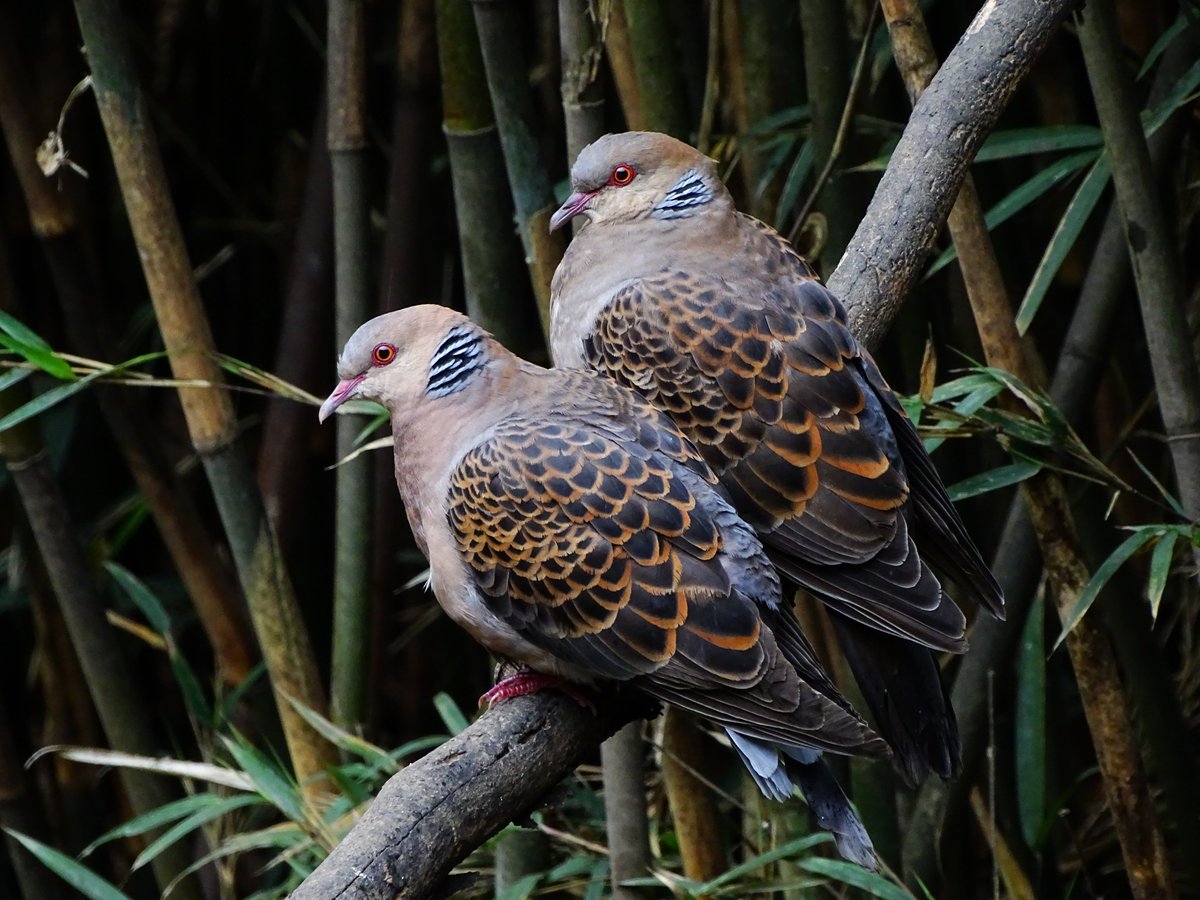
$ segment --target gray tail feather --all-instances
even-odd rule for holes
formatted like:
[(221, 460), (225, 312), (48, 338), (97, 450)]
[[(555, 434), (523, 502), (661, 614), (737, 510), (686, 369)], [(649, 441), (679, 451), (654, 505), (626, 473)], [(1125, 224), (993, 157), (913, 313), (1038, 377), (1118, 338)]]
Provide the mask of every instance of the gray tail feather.
[(765, 797), (781, 802), (789, 800), (795, 787), (800, 788), (819, 826), (833, 834), (838, 851), (842, 857), (871, 870), (878, 870), (878, 860), (866, 829), (819, 752), (811, 749), (773, 744), (726, 728), (731, 743)]

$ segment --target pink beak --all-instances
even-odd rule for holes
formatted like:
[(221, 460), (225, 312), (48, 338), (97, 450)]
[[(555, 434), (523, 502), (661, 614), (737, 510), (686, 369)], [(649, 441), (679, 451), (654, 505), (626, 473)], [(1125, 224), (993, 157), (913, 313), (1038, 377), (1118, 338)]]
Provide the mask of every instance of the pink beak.
[(322, 404), (319, 413), (319, 420), (322, 424), (339, 407), (348, 399), (365, 377), (365, 373), (350, 379), (340, 381), (334, 390)]
[(590, 202), (597, 192), (573, 192), (552, 216), (549, 223), (549, 232), (554, 232), (580, 213), (587, 209)]

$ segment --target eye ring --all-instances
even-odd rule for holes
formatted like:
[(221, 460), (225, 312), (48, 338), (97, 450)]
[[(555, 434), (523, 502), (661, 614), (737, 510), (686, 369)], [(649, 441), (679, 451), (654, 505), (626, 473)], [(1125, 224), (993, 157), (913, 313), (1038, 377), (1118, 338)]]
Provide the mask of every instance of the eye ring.
[(387, 342), (383, 342), (378, 344), (373, 348), (371, 356), (372, 366), (379, 367), (385, 366), (393, 362), (396, 357), (397, 351), (395, 346)]
[(628, 164), (619, 164), (611, 172), (608, 184), (614, 186), (624, 186), (630, 183), (637, 174), (637, 170), (632, 166)]

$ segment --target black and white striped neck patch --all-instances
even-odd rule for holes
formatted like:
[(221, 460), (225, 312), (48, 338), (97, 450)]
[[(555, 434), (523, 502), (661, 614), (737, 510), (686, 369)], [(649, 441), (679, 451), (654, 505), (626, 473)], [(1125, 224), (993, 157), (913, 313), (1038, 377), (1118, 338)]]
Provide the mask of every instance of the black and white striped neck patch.
[(430, 362), (426, 395), (437, 398), (461, 391), (485, 365), (486, 359), (481, 335), (468, 327), (457, 326), (448, 333), (435, 350)]
[(663, 199), (652, 209), (652, 217), (662, 219), (673, 219), (685, 217), (694, 213), (698, 208), (712, 202), (714, 195), (713, 189), (706, 182), (701, 172), (696, 169), (689, 169), (667, 193)]

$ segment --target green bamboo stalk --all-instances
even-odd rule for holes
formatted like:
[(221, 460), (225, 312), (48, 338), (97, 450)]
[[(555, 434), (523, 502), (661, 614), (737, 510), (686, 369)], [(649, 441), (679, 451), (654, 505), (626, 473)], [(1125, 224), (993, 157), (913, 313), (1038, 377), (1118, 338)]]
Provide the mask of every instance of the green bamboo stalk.
[(529, 301), (529, 278), (520, 265), (521, 246), (513, 234), (513, 202), (508, 186), (503, 153), (488, 94), (486, 76), (472, 12), (463, 0), (436, 0), (436, 15), (443, 112), (443, 127), (448, 147), (468, 315), (510, 348), (518, 352), (531, 350), (539, 341), (531, 341), (532, 323), (536, 313)]
[(519, 9), (507, 0), (471, 0), (487, 79), (517, 218), (517, 225), (523, 246), (544, 335), (549, 335), (550, 283), (565, 246), (562, 232), (549, 233), (549, 220), (557, 206), (547, 168), (542, 161), (535, 114), (526, 64), (522, 56), (520, 42), (514, 39), (520, 32), (522, 21)]
[[(1200, 521), (1200, 372), (1186, 315), (1187, 296), (1173, 231), (1167, 220), (1166, 205), (1156, 182), (1129, 71), (1125, 71), (1123, 51), (1117, 36), (1115, 14), (1111, 0), (1091, 0), (1080, 18), (1079, 37), (1111, 166), (1117, 200), (1125, 220), (1125, 231), (1146, 334), (1159, 405), (1174, 466), (1181, 505), (1193, 521)], [(1195, 550), (1195, 559), (1200, 562), (1200, 549)]]
[[(126, 663), (126, 659), (105, 614), (105, 604), (90, 571), (74, 525), (50, 465), (50, 459), (35, 425), (29, 421), (0, 432), (0, 454), (14, 483), (24, 509), (109, 745), (114, 749), (147, 756), (157, 756), (160, 749), (145, 713), (148, 707)], [(136, 814), (148, 813), (173, 799), (168, 783), (159, 777), (123, 768), (120, 773), (123, 788)], [(192, 861), (184, 845), (177, 843), (153, 860), (153, 872), (161, 890)], [(0, 392), (0, 416), (7, 415), (29, 399), (25, 383)], [(198, 899), (202, 896), (195, 877), (181, 882), (182, 897)]]
[[(335, 355), (369, 314), (367, 157), (365, 88), (365, 10), (363, 0), (344, 0), (329, 4), (327, 50), (328, 143), (333, 181), (335, 269)], [(336, 724), (353, 732), (362, 724), (366, 709), (369, 607), (370, 591), (372, 458), (364, 455), (337, 468), (331, 683), (331, 715)], [(340, 460), (354, 451), (354, 442), (365, 421), (361, 416), (339, 416), (337, 422), (337, 455)]]
[[(1068, 635), (1067, 644), (1130, 881), (1135, 897), (1173, 897), (1175, 890), (1163, 840), (1129, 715), (1113, 650), (1096, 622), (1084, 619)], [(948, 219), (950, 231), (959, 252), (960, 265), (988, 364), (1010, 372), (1029, 385), (1037, 384), (1036, 375), (1025, 354), (973, 182), (968, 173)], [(1023, 490), (1061, 618), (1066, 622), (1088, 579), (1073, 520), (1059, 476), (1046, 472), (1024, 483)], [(914, 103), (928, 85), (937, 59), (916, 0), (882, 0), (902, 75)]]
[(679, 56), (675, 46), (675, 36), (665, 3), (660, 0), (614, 0), (623, 6), (633, 63), (637, 78), (644, 125), (647, 130), (664, 132), (685, 140), (689, 138), (691, 130)]
[[(729, 87), (726, 93), (729, 97), (734, 127), (741, 135), (776, 109), (770, 60), (772, 53), (786, 33), (781, 34), (778, 7), (760, 0), (722, 0), (723, 37), (725, 61), (724, 66), (728, 74)], [(774, 220), (779, 189), (778, 180), (761, 193), (757, 190), (761, 177), (761, 153), (758, 147), (743, 138), (740, 142), (740, 166), (750, 202), (750, 211), (756, 217), (769, 222)], [(798, 58), (802, 50), (797, 46), (791, 48), (791, 54)]]
[(326, 704), (308, 636), (253, 474), (239, 443), (232, 403), (217, 364), (213, 341), (188, 260), (181, 229), (172, 204), (146, 101), (133, 70), (123, 16), (116, 0), (77, 0), (75, 5), (100, 112), (162, 337), (176, 378), (210, 383), (209, 389), (182, 389), (179, 394), (192, 442), (202, 460), (235, 561), (274, 690), (293, 766), (310, 799), (316, 799), (317, 782), (332, 759), (331, 747), (294, 709), (286, 696), (321, 712)]
[[(799, 5), (804, 47), (803, 55), (811, 120), (815, 172), (822, 172), (834, 156), (840, 144), (838, 136), (844, 109), (850, 98), (850, 56), (848, 45), (846, 9), (843, 0), (807, 0)], [(815, 206), (823, 213), (827, 224), (826, 237), (819, 255), (827, 272), (840, 257), (857, 225), (859, 207), (846, 184), (835, 176), (817, 187), (820, 192)]]
[[(215, 655), (218, 679), (235, 686), (249, 673), (257, 656), (232, 577), (223, 566), (195, 508), (181, 484), (140, 407), (120, 388), (97, 388), (96, 396), (111, 432), (158, 527), (159, 533), (192, 601)], [(31, 227), (47, 259), (71, 342), (77, 353), (96, 359), (112, 359), (105, 324), (97, 314), (106, 307), (103, 280), (87, 262), (88, 255), (70, 194), (59, 190), (37, 167), (33, 150), (46, 131), (35, 128), (29, 78), (24, 75), (15, 43), (12, 17), (6, 7), (0, 7), (0, 123), (29, 213)]]

